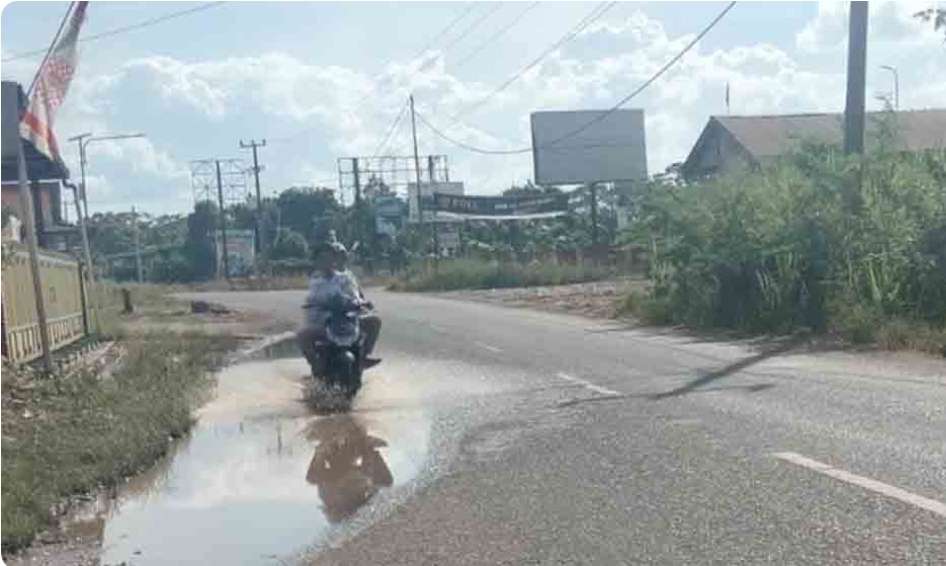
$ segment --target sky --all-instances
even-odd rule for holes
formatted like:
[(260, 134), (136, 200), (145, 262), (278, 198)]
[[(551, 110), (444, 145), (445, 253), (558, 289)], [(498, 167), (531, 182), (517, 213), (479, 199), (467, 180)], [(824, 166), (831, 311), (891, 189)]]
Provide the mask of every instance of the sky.
[[(401, 119), (384, 148), (381, 143), (412, 92), (420, 114), (454, 139), (488, 150), (529, 146), (529, 112), (546, 110), (607, 109), (646, 80), (676, 54), (727, 5), (721, 2), (619, 2), (497, 94), (489, 96), (577, 26), (600, 2), (350, 2), (232, 2), (209, 4), (189, 2), (92, 2), (82, 34), (88, 36), (200, 6), (207, 8), (163, 22), (81, 44), (79, 69), (54, 125), (68, 167), (78, 176), (77, 150), (66, 138), (81, 133), (146, 133), (148, 138), (89, 144), (88, 195), (90, 211), (126, 211), (133, 207), (150, 214), (185, 212), (193, 207), (189, 162), (209, 158), (243, 158), (251, 165), (251, 154), (239, 147), (240, 140), (267, 139), (260, 152), (262, 192), (268, 196), (294, 185), (337, 186), (336, 160), (340, 157), (412, 153), (409, 119)], [(686, 156), (710, 116), (726, 113), (724, 94), (729, 83), (732, 115), (843, 111), (846, 65), (847, 2), (740, 2), (665, 75), (625, 106), (645, 111), (648, 172), (657, 173)], [(946, 106), (946, 44), (943, 35), (910, 15), (937, 2), (870, 2), (867, 85), (868, 109), (882, 108), (875, 96), (893, 91), (892, 73), (879, 67), (887, 64), (899, 69), (900, 110)], [(451, 144), (418, 122), (419, 153), (448, 155), (451, 180), (464, 181), (467, 194), (493, 194), (532, 178), (532, 155), (480, 155)], [(4, 59), (48, 45), (66, 9), (66, 2), (15, 2), (4, 6), (0, 20), (0, 52)], [(0, 66), (3, 79), (29, 84), (42, 56), (6, 60)]]

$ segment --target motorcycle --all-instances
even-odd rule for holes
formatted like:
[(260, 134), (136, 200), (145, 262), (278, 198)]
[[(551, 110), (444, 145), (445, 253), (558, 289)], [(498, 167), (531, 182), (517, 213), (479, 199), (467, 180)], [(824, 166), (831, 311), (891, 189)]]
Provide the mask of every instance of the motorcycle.
[[(360, 327), (359, 316), (364, 310), (370, 309), (372, 303), (338, 294), (325, 304), (318, 306), (327, 310), (329, 314), (325, 328), (325, 337), (316, 340), (314, 350), (317, 360), (311, 360), (310, 365), (313, 377), (328, 386), (340, 390), (351, 399), (356, 395), (362, 384), (362, 375), (365, 368), (365, 336)], [(302, 308), (313, 308), (317, 305), (307, 304)]]

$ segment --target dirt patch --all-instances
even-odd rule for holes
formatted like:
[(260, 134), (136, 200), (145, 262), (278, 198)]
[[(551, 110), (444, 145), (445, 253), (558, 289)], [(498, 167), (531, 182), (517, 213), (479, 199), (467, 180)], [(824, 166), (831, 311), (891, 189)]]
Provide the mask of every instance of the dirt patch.
[(592, 318), (617, 318), (620, 304), (629, 291), (646, 289), (647, 284), (646, 280), (635, 278), (620, 279), (564, 285), (501, 289), (458, 291), (442, 293), (445, 297), (479, 301), (507, 306), (526, 308), (580, 315)]

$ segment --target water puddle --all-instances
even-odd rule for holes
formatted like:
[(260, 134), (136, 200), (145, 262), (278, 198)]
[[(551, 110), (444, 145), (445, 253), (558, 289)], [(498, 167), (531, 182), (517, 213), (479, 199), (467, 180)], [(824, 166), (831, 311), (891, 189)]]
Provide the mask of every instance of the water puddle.
[[(176, 446), (172, 453), (146, 473), (132, 479), (113, 496), (80, 512), (64, 525), (67, 532), (89, 534), (101, 541), (102, 564), (276, 564), (320, 540), (374, 501), (418, 475), (428, 456), (430, 422), (418, 403), (391, 402), (387, 389), (394, 380), (368, 378), (351, 413), (317, 416), (302, 401), (305, 362), (280, 346), (269, 353), (274, 358), (238, 364), (220, 372), (216, 399), (203, 408), (193, 432)], [(360, 405), (386, 408), (359, 412)], [(392, 397), (404, 401), (402, 388)]]

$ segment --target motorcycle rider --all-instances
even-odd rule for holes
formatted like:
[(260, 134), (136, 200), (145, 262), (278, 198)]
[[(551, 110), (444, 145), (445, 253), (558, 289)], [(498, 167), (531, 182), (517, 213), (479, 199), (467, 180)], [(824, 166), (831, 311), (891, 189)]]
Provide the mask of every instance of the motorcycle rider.
[[(297, 333), (298, 344), (310, 366), (314, 368), (320, 363), (315, 348), (315, 342), (326, 337), (326, 325), (331, 314), (328, 310), (318, 307), (327, 303), (332, 296), (339, 294), (363, 304), (366, 308), (371, 308), (371, 303), (366, 300), (353, 274), (345, 268), (347, 257), (347, 250), (335, 237), (334, 232), (330, 232), (327, 238), (314, 249), (315, 269), (309, 283), (309, 289), (305, 303), (305, 318), (303, 326)], [(365, 336), (365, 356), (364, 365), (366, 369), (377, 364), (380, 360), (368, 357), (372, 352), (380, 332), (381, 320), (374, 312), (365, 312), (359, 316), (361, 329)]]

